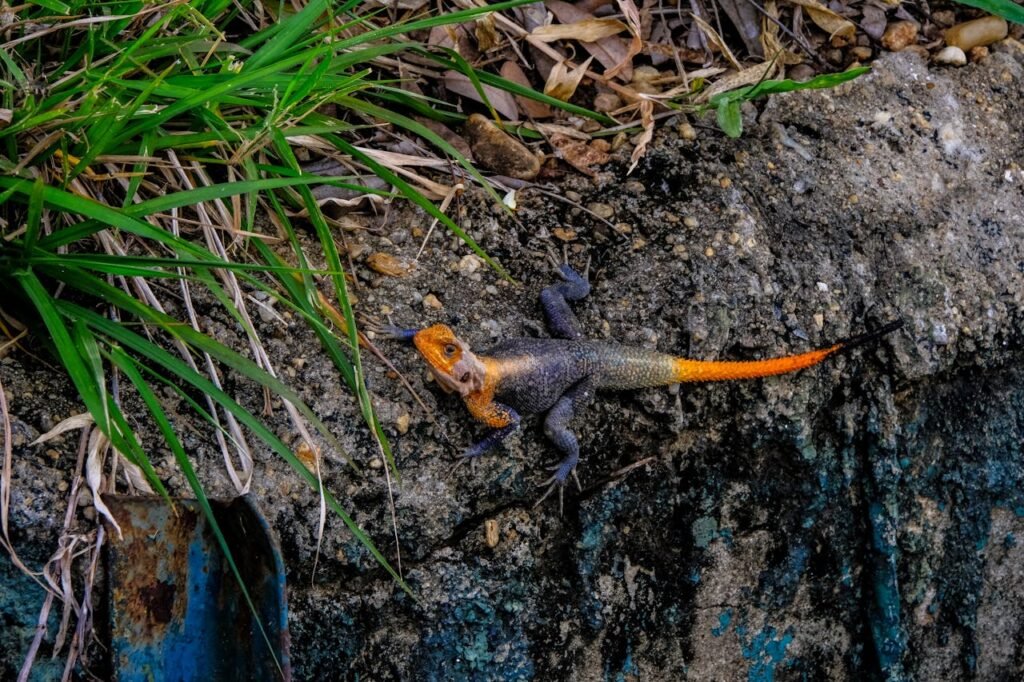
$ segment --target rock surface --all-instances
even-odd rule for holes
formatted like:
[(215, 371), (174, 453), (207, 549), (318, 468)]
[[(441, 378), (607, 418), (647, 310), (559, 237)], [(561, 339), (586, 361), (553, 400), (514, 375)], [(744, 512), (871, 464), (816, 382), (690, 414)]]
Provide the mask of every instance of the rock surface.
[[(464, 203), (460, 223), (520, 284), (505, 283), (486, 268), (459, 268), (467, 249), (436, 231), (414, 270), (404, 278), (378, 277), (360, 262), (359, 308), (409, 328), (445, 321), (479, 350), (501, 336), (543, 333), (537, 295), (554, 277), (546, 257), (555, 229), (572, 228), (565, 251), (577, 267), (591, 257), (592, 296), (574, 307), (589, 334), (703, 359), (749, 359), (805, 350), (902, 316), (906, 328), (877, 345), (803, 373), (757, 381), (603, 395), (576, 421), (582, 448), (581, 492), (568, 488), (561, 516), (556, 502), (533, 507), (554, 455), (534, 418), (496, 454), (453, 471), (456, 455), (481, 433), (456, 399), (429, 383), (412, 350), (379, 343), (432, 408), (429, 416), (369, 357), (368, 382), (398, 459), (403, 481), (394, 491), (402, 567), (419, 603), (402, 593), (337, 519), (330, 517), (315, 576), (317, 500), (278, 459), (259, 452), (253, 490), (281, 540), (288, 568), (295, 679), (875, 679), (1014, 679), (1024, 670), (1024, 310), (1024, 139), (1017, 107), (1024, 93), (1024, 55), (999, 46), (980, 65), (933, 70), (914, 53), (890, 55), (870, 75), (839, 89), (775, 97), (739, 141), (727, 140), (707, 122), (698, 122), (696, 139), (680, 139), (667, 125), (630, 178), (620, 157), (594, 179), (573, 177), (557, 196), (521, 191), (514, 220), (480, 197)], [(15, 543), (30, 559), (45, 559), (64, 513), (57, 487), (73, 466), (77, 437), (64, 436), (55, 458), (17, 441), (12, 521)], [(273, 334), (268, 344), (282, 366), (302, 356), (293, 383), (363, 465), (378, 455), (337, 375), (298, 322)], [(65, 384), (44, 366), (6, 359), (0, 367), (15, 419), (28, 436), (79, 410)], [(326, 483), (394, 561), (383, 468), (364, 467), (364, 478), (331, 461)], [(8, 591), (14, 571), (1, 560), (0, 679), (16, 673), (36, 617)], [(228, 491), (218, 454), (208, 439), (185, 432), (211, 493)], [(413, 259), (422, 239), (389, 240), (363, 232), (370, 249)], [(426, 229), (426, 220), (406, 211), (389, 230)], [(614, 206), (614, 224), (580, 209), (595, 202)], [(161, 465), (174, 490), (186, 491), (181, 475)], [(210, 325), (230, 339), (229, 320)], [(290, 429), (278, 409), (277, 432)], [(21, 586), (21, 598), (43, 598)], [(429, 295), (444, 308), (423, 307)]]

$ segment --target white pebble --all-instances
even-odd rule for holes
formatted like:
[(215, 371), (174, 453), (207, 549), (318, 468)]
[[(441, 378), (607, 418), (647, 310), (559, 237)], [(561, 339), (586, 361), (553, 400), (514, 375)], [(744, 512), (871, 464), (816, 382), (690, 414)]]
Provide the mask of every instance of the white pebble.
[(934, 60), (937, 64), (956, 66), (964, 66), (967, 62), (967, 58), (965, 53), (961, 48), (954, 46), (947, 46), (941, 50), (935, 55)]

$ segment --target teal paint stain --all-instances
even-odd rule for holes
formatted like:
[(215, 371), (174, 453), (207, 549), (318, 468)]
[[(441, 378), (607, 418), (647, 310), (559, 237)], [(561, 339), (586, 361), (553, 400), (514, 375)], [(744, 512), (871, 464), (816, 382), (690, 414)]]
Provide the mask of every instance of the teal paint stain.
[(906, 645), (906, 636), (900, 623), (900, 597), (897, 579), (896, 548), (889, 539), (892, 535), (892, 522), (882, 504), (876, 501), (869, 506), (869, 518), (872, 529), (874, 571), (872, 580), (874, 595), (870, 618), (870, 626), (881, 671), (887, 679), (903, 679), (902, 660)]
[[(639, 668), (632, 658), (632, 643), (627, 641), (625, 656), (620, 670), (615, 674), (614, 678), (615, 682), (626, 682), (629, 680), (638, 678), (640, 674)], [(610, 679), (606, 670), (605, 679)]]
[(748, 641), (742, 642), (747, 632), (745, 627), (739, 626), (735, 629), (741, 637), (741, 648), (744, 658), (751, 662), (747, 676), (748, 682), (774, 682), (776, 670), (786, 660), (786, 650), (795, 637), (792, 628), (788, 628), (780, 635), (774, 627), (766, 626), (756, 635)]
[(732, 619), (732, 609), (727, 609), (719, 615), (719, 627), (712, 628), (711, 632), (714, 637), (720, 637), (727, 631)]
[(696, 546), (702, 549), (707, 548), (711, 541), (717, 537), (718, 531), (718, 521), (712, 517), (705, 516), (696, 518), (691, 525), (691, 532)]

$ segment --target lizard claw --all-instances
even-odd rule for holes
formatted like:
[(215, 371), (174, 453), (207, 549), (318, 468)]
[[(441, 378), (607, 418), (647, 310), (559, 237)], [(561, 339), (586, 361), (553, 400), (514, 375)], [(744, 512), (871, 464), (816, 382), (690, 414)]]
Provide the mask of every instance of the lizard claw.
[(575, 466), (567, 472), (563, 472), (563, 464), (557, 464), (547, 468), (556, 472), (539, 486), (548, 488), (534, 506), (536, 509), (557, 487), (559, 494), (559, 517), (563, 513), (564, 492), (569, 475), (571, 475), (576, 485), (578, 491), (582, 493), (582, 488), (576, 472)]
[(562, 258), (559, 258), (554, 248), (548, 243), (546, 252), (547, 258), (550, 263), (558, 274), (561, 275), (561, 266), (568, 264), (567, 252), (563, 244), (563, 249)]
[(448, 475), (449, 478), (453, 477), (462, 466), (468, 462), (470, 465), (471, 473), (475, 472), (475, 463), (479, 457), (480, 452), (475, 454), (468, 450), (462, 454), (451, 468)]
[(541, 484), (541, 487), (547, 486), (547, 489), (534, 505), (534, 509), (540, 506), (549, 495), (557, 488), (559, 496), (559, 516), (561, 517), (563, 513), (563, 509), (565, 481), (558, 479), (557, 475), (554, 475)]

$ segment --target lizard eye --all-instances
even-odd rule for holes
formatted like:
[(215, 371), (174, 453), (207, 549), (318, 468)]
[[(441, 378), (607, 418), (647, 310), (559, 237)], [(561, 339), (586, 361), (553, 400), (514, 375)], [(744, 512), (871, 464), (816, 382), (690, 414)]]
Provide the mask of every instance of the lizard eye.
[(446, 357), (450, 357), (454, 355), (457, 350), (455, 344), (445, 344), (443, 351)]

